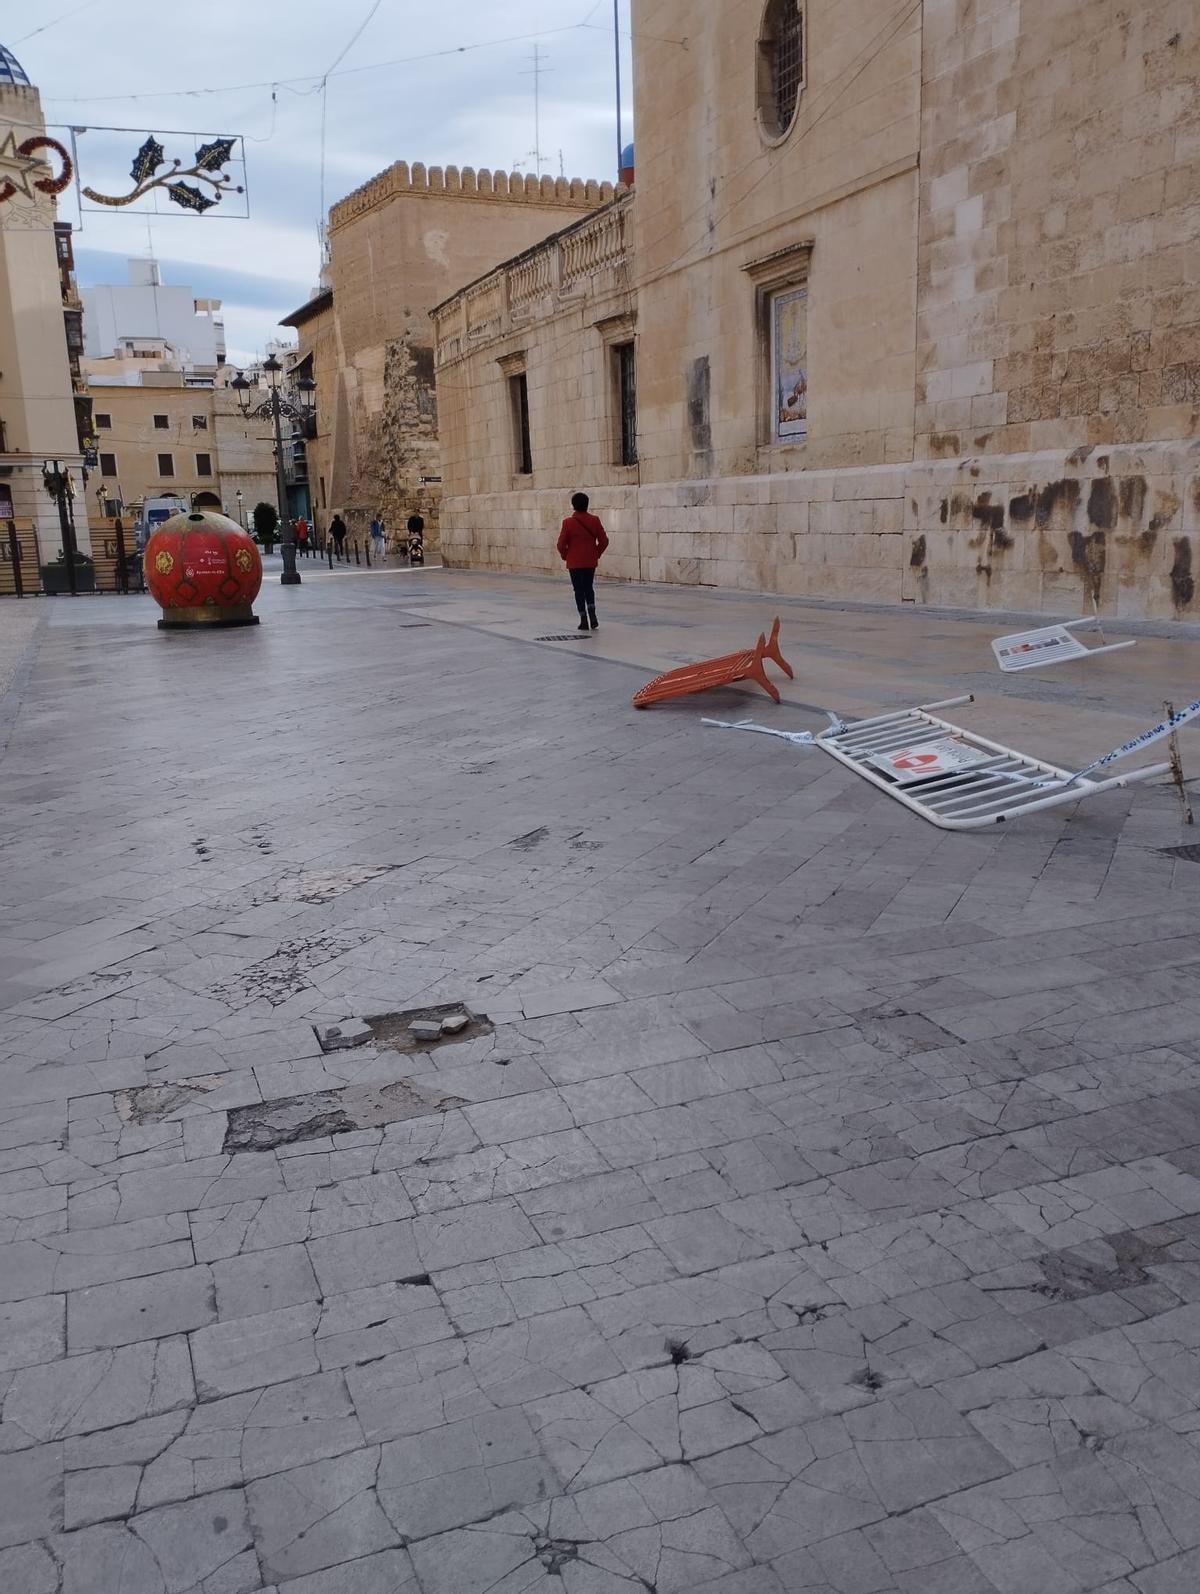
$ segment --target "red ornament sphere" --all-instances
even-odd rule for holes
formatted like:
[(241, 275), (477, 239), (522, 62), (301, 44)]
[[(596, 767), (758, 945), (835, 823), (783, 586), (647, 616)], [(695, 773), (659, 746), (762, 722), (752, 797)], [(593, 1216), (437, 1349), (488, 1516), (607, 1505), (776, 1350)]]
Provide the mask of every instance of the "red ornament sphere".
[(236, 522), (216, 511), (199, 509), (174, 515), (155, 529), (147, 542), (142, 559), (146, 585), (163, 610), (162, 628), (203, 624), (245, 625), (258, 623), (250, 608), (262, 584), (262, 561), (256, 544)]

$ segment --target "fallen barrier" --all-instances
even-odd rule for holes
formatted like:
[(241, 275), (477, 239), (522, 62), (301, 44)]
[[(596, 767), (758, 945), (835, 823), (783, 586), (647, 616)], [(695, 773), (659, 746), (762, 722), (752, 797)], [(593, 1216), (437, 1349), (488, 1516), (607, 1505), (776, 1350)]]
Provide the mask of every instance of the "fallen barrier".
[(1134, 640), (1107, 643), (1095, 648), (1088, 648), (1071, 633), (1074, 628), (1097, 623), (1089, 617), (1081, 620), (1065, 622), (1022, 633), (1016, 633), (993, 639), (991, 646), (1001, 672), (1010, 673), (1047, 666), (1083, 657), (1090, 657), (1135, 646)]
[(755, 647), (677, 668), (659, 675), (642, 687), (631, 699), (635, 707), (644, 708), (658, 702), (747, 680), (755, 680), (778, 704), (781, 695), (765, 674), (764, 660), (769, 658), (781, 668), (788, 678), (793, 678), (793, 671), (780, 652), (778, 640), (780, 621), (776, 616), (768, 639), (760, 634)]
[(1090, 779), (1092, 773), (1168, 735), (1200, 712), (1200, 700), (1073, 774), (952, 724), (931, 712), (974, 701), (969, 695), (829, 728), (817, 735), (817, 742), (833, 757), (939, 828), (958, 830), (982, 828), (1169, 773), (1169, 764), (1148, 765), (1102, 780)]

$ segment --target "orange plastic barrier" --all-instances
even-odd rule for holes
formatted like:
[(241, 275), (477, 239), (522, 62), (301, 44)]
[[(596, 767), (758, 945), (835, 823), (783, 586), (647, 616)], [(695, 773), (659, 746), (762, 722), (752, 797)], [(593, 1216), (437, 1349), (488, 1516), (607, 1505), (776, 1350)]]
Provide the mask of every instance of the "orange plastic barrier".
[(780, 701), (779, 692), (766, 676), (763, 659), (771, 658), (790, 679), (794, 672), (780, 653), (778, 639), (781, 620), (776, 616), (768, 640), (761, 633), (754, 648), (680, 667), (657, 676), (640, 689), (632, 699), (634, 706), (642, 708), (661, 701), (750, 679), (758, 683), (776, 702)]

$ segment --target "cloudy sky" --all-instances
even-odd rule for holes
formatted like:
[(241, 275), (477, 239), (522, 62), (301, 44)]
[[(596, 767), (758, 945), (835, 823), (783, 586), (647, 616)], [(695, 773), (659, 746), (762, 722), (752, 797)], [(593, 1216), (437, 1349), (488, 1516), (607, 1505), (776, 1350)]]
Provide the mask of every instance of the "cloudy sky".
[[(191, 284), (198, 296), (223, 299), (229, 348), (240, 359), (260, 350), (281, 317), (306, 300), (320, 270), (317, 225), (321, 209), (321, 77), (338, 63), (326, 89), (325, 199), (330, 204), (396, 159), (534, 170), (533, 49), (541, 51), (540, 139), (544, 171), (568, 176), (613, 178), (616, 148), (611, 0), (508, 0), (504, 6), (463, 0), (212, 0), (202, 7), (151, 0), (32, 0), (0, 35), (40, 88), (48, 124), (133, 129), (136, 136), (93, 132), (79, 138), (81, 172), (89, 147), (119, 153), (126, 167), (144, 132), (176, 131), (245, 135), (250, 219), (166, 215), (152, 221), (127, 213), (84, 214), (75, 250), (81, 284), (126, 281), (126, 258), (155, 250), (167, 282)], [(626, 139), (632, 137), (628, 34), (622, 39)], [(622, 30), (629, 26), (629, 0), (620, 0)], [(79, 220), (73, 201), (62, 208), (63, 217)]]

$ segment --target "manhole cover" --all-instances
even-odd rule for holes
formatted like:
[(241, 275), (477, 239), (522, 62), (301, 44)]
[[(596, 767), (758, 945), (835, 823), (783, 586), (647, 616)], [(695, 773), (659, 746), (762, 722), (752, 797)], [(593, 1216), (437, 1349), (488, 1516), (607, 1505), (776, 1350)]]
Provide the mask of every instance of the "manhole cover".
[(573, 633), (559, 634), (553, 634), (535, 637), (534, 640), (541, 642), (556, 642), (586, 640), (591, 638), (591, 632), (578, 631)]
[(1181, 846), (1156, 849), (1163, 855), (1177, 858), (1182, 861), (1194, 863), (1200, 863), (1200, 844), (1186, 844)]
[(405, 1119), (438, 1114), (464, 1104), (459, 1097), (426, 1094), (405, 1080), (385, 1085), (352, 1086), (239, 1107), (229, 1110), (222, 1153), (266, 1150), (289, 1144), (358, 1130), (374, 1128)]

